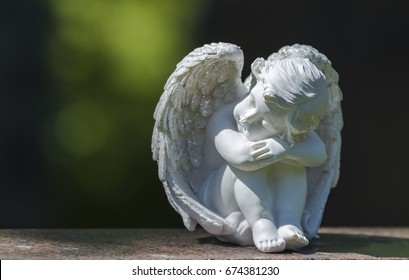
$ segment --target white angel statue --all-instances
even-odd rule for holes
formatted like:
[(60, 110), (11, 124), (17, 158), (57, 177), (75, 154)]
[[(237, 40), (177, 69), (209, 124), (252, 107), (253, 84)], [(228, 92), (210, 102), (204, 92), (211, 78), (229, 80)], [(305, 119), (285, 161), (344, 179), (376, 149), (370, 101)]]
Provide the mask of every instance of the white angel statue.
[(336, 185), (339, 176), (341, 137), (343, 123), (341, 107), (342, 94), (338, 84), (338, 75), (325, 55), (308, 45), (285, 46), (265, 60), (259, 57), (251, 64), (251, 76), (242, 82), (243, 53), (238, 46), (226, 43), (213, 43), (194, 50), (179, 63), (167, 82), (154, 114), (155, 122), (152, 140), (153, 157), (158, 163), (159, 175), (170, 203), (181, 216), (187, 229), (193, 231), (198, 224), (222, 241), (243, 245), (254, 245), (262, 252), (279, 252), (285, 250), (294, 250), (308, 245), (310, 239), (316, 236), (330, 190)]

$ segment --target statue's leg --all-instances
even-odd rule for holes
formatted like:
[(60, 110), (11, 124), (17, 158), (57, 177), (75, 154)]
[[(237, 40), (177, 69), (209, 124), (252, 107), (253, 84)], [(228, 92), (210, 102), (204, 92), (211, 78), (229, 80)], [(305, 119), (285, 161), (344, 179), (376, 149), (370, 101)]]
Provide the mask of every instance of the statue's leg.
[(198, 196), (202, 204), (206, 206), (210, 210), (223, 217), (236, 229), (235, 232), (229, 235), (222, 235), (217, 237), (222, 241), (242, 245), (249, 245), (253, 244), (252, 235), (251, 230), (249, 226), (237, 204), (234, 194), (234, 184), (236, 177), (230, 168), (227, 164), (223, 164), (220, 168), (209, 175), (207, 181), (202, 185), (202, 189)]
[(259, 250), (263, 252), (277, 252), (285, 250), (285, 242), (279, 235), (275, 225), (273, 213), (274, 205), (274, 199), (272, 190), (267, 173), (269, 169), (262, 169), (255, 171), (247, 172), (231, 168), (236, 176), (234, 187), (234, 195), (240, 209), (249, 225), (252, 230), (254, 243)]
[(292, 166), (284, 164), (276, 164), (273, 179), (275, 187), (276, 205), (275, 204), (276, 220), (279, 234), (286, 242), (286, 249), (296, 249), (308, 245), (308, 240), (304, 235), (301, 225), (301, 220), (306, 201), (307, 191), (306, 168), (301, 166)]
[(231, 213), (239, 211), (239, 208), (235, 200), (234, 195), (234, 186), (235, 176), (227, 164), (223, 164), (219, 169), (215, 171), (210, 174), (205, 182), (202, 186), (201, 191), (198, 196), (202, 204), (222, 217), (228, 217)]

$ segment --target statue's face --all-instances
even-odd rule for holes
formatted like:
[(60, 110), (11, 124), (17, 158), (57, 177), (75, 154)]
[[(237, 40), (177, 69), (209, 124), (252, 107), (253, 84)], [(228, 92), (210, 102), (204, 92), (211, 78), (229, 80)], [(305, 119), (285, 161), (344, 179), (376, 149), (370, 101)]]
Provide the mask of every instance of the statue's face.
[(251, 141), (257, 141), (276, 136), (281, 136), (285, 134), (287, 130), (286, 123), (286, 119), (287, 111), (284, 110), (273, 104), (266, 105), (263, 97), (264, 89), (262, 84), (259, 81), (251, 90), (249, 94), (240, 102), (234, 107), (234, 117), (237, 123), (239, 132), (241, 132), (245, 137)]

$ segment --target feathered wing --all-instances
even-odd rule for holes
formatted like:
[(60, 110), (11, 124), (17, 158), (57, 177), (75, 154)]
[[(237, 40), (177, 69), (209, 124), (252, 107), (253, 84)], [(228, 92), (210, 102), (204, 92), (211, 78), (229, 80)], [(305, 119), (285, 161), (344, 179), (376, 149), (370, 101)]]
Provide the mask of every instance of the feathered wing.
[(213, 43), (196, 49), (189, 54), (177, 65), (175, 70), (168, 80), (154, 113), (155, 124), (152, 139), (152, 145), (153, 159), (158, 162), (159, 177), (162, 182), (169, 201), (175, 210), (180, 214), (187, 229), (193, 231), (198, 223), (211, 234), (228, 234), (234, 231), (233, 227), (221, 217), (209, 210), (198, 201), (196, 193), (203, 179), (200, 172), (203, 161), (203, 148), (206, 124), (211, 115), (221, 106), (240, 98), (243, 91), (243, 84), (241, 80), (241, 74), (244, 58), (241, 49), (236, 45), (224, 43)]
[(280, 49), (277, 53), (273, 53), (267, 60), (282, 59), (288, 57), (299, 57), (308, 58), (326, 77), (329, 93), (329, 107), (318, 127), (316, 131), (325, 144), (328, 158), (325, 163), (317, 167), (307, 169), (307, 175), (308, 189), (306, 206), (304, 212), (302, 220), (302, 225), (305, 233), (308, 238), (315, 237), (321, 222), (326, 202), (331, 189), (335, 187), (338, 181), (340, 165), (341, 141), (341, 130), (343, 126), (343, 120), (341, 107), (342, 93), (338, 83), (339, 78), (337, 72), (332, 68), (330, 60), (324, 55), (311, 46), (296, 44), (291, 46), (286, 46)]

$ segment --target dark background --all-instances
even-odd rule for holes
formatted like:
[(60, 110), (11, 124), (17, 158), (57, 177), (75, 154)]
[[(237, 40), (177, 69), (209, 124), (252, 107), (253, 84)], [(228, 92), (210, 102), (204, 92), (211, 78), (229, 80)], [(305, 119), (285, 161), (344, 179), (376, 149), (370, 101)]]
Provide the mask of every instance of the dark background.
[(340, 76), (340, 85), (344, 95), (343, 107), (344, 117), (343, 144), (340, 182), (330, 195), (323, 221), (324, 226), (409, 226), (409, 175), (408, 168), (409, 146), (407, 141), (409, 52), (408, 33), (409, 19), (403, 0), (307, 1), (200, 1), (64, 0), (44, 1), (0, 0), (0, 228), (53, 227), (183, 227), (180, 217), (169, 205), (157, 176), (156, 163), (151, 160), (150, 141), (153, 124), (152, 114), (167, 79), (179, 61), (193, 49), (207, 43), (223, 41), (239, 45), (245, 53), (244, 78), (249, 74), (251, 62), (257, 57), (266, 57), (285, 45), (299, 43), (312, 45), (329, 58)]

